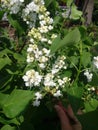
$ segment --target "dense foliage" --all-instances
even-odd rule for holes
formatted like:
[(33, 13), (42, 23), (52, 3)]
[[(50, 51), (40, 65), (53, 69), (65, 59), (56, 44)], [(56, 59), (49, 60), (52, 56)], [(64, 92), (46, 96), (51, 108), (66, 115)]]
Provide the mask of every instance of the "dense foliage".
[(97, 36), (98, 24), (96, 17), (98, 14), (98, 2), (96, 1), (94, 10), (93, 15), (93, 24), (87, 27), (84, 24), (84, 19), (82, 16), (82, 11), (77, 9), (76, 5), (74, 4), (73, 0), (67, 0), (65, 5), (64, 1), (50, 0), (45, 0), (45, 4), (43, 0), (6, 0), (1, 0), (0, 11), (0, 124), (1, 130), (42, 130), (51, 129), (60, 130), (60, 124), (54, 109), (54, 104), (61, 100), (65, 107), (70, 103), (76, 115), (80, 121), (83, 126), (83, 130), (97, 130), (98, 128), (97, 122), (98, 118), (96, 115), (98, 114), (98, 40)]

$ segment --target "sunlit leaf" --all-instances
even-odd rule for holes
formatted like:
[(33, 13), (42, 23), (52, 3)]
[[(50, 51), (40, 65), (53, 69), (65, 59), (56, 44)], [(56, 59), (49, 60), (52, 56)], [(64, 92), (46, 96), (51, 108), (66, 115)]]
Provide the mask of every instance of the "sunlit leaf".
[(33, 92), (28, 90), (14, 90), (10, 95), (6, 101), (3, 107), (3, 110), (5, 114), (8, 118), (13, 118), (17, 116), (26, 109), (27, 106), (33, 97)]
[(10, 65), (11, 61), (8, 57), (4, 57), (6, 58), (0, 58), (0, 70), (7, 65)]
[(9, 125), (6, 125), (2, 127), (1, 130), (16, 130), (16, 128)]
[(76, 9), (78, 8), (74, 5), (72, 5), (71, 9), (71, 13), (70, 18), (75, 20), (80, 19), (81, 15), (82, 17), (82, 12)]
[(98, 100), (94, 99), (89, 100), (91, 101), (87, 101), (83, 104), (85, 104), (85, 111), (88, 112), (96, 110), (98, 107)]
[(74, 44), (79, 42), (81, 37), (80, 33), (78, 29), (79, 28), (75, 28), (75, 29), (70, 31), (63, 39), (60, 39), (60, 37), (57, 37), (53, 42), (50, 49), (51, 49), (51, 53), (53, 53), (57, 51), (59, 49), (63, 47), (74, 45)]

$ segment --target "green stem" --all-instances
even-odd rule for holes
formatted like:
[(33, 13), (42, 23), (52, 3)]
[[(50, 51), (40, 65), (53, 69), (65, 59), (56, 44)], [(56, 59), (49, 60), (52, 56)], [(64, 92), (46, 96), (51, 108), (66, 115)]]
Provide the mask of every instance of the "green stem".
[(80, 57), (79, 68), (77, 72), (77, 75), (75, 80), (74, 83), (77, 82), (79, 76), (81, 72), (81, 64), (82, 52), (82, 42), (80, 42), (79, 53), (80, 51)]

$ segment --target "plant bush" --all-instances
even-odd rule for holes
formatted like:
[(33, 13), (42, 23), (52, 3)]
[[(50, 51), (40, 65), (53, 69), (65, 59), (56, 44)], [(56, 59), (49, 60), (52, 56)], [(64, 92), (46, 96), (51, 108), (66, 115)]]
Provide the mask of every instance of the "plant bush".
[[(0, 19), (0, 45), (1, 43), (0, 50), (0, 110), (0, 122), (1, 130), (31, 130), (60, 129), (60, 125), (56, 114), (54, 108), (54, 104), (61, 100), (65, 107), (70, 103), (76, 115), (81, 122), (84, 130), (96, 130), (98, 129), (97, 125), (98, 103), (98, 54), (97, 50), (98, 46), (98, 42), (96, 36), (89, 26), (88, 28), (83, 25), (84, 21), (81, 11), (77, 9), (76, 5), (70, 0), (66, 1), (66, 5), (60, 5), (60, 2), (55, 0), (32, 0), (1, 0)], [(82, 115), (77, 115), (80, 110)]]

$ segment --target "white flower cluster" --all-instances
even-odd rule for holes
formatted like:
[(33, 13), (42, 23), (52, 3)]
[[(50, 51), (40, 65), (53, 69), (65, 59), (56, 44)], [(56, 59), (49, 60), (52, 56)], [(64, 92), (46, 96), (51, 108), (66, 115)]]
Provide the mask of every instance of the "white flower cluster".
[(27, 62), (29, 63), (33, 63), (31, 62), (37, 61), (38, 62), (38, 66), (42, 69), (44, 69), (45, 68), (47, 64), (46, 64), (49, 59), (50, 55), (49, 56), (50, 51), (51, 50), (49, 50), (45, 48), (44, 48), (40, 50), (39, 49), (37, 45), (35, 44), (29, 44), (29, 48), (27, 50)]
[[(27, 13), (23, 16), (26, 16), (30, 14), (30, 13), (33, 14), (35, 13), (37, 17), (37, 22), (39, 23), (36, 27), (36, 24), (32, 27), (28, 34), (30, 38), (30, 43), (28, 48), (27, 49), (27, 63), (34, 64), (36, 64), (36, 66), (34, 69), (28, 70), (24, 76), (23, 77), (24, 82), (25, 80), (25, 85), (30, 88), (35, 87), (38, 92), (35, 95), (35, 100), (33, 103), (34, 106), (36, 106), (40, 105), (40, 99), (42, 99), (44, 91), (46, 93), (50, 92), (54, 97), (57, 97), (62, 96), (61, 89), (66, 86), (64, 85), (71, 80), (69, 78), (65, 76), (61, 77), (60, 75), (62, 71), (63, 70), (67, 68), (65, 60), (66, 60), (66, 57), (63, 55), (59, 56), (51, 55), (50, 52), (49, 46), (51, 45), (53, 40), (57, 37), (57, 35), (53, 33), (51, 34), (50, 32), (53, 28), (53, 20), (54, 19), (50, 18), (50, 14), (46, 9), (45, 4), (44, 6), (44, 1), (40, 0), (35, 0), (29, 4), (24, 11), (25, 12)], [(32, 23), (34, 23), (33, 21)], [(27, 22), (27, 19), (26, 20)]]
[(63, 55), (63, 56), (60, 57), (59, 55), (57, 59), (55, 62), (55, 64), (53, 64), (52, 69), (52, 74), (57, 74), (55, 73), (59, 72), (59, 70), (63, 68), (66, 69), (67, 68), (64, 60), (67, 58)]
[(40, 13), (41, 8), (44, 7), (44, 1), (42, 0), (34, 0), (26, 6), (27, 7), (23, 9), (22, 13), (22, 17), (24, 21), (26, 21), (27, 24), (31, 27), (35, 26), (37, 18), (37, 14)]
[(94, 66), (98, 69), (98, 56), (97, 56), (93, 58), (93, 62)]
[[(31, 34), (32, 32), (36, 33), (34, 32), (39, 33), (39, 32), (43, 33), (47, 33), (49, 29), (50, 30), (51, 30), (54, 28), (50, 25), (53, 23), (53, 19), (49, 17), (49, 13), (50, 14), (47, 10), (46, 12), (46, 7), (43, 5), (45, 4), (43, 0), (34, 0), (26, 6), (27, 7), (23, 9), (22, 13), (22, 17), (25, 22), (26, 20), (26, 22), (29, 26), (31, 28), (36, 26), (36, 22), (39, 18), (39, 22), (40, 26), (37, 31), (34, 27), (34, 31), (32, 28)], [(50, 26), (47, 26), (48, 25)]]
[(16, 14), (20, 11), (20, 7), (22, 7), (24, 2), (24, 0), (1, 0), (2, 6), (3, 7), (7, 8), (10, 12), (10, 14)]
[(93, 74), (91, 73), (87, 70), (84, 72), (84, 74), (87, 78), (87, 81), (90, 82), (92, 81)]
[(34, 102), (33, 101), (33, 106), (39, 106), (40, 104), (40, 99), (42, 99), (42, 94), (40, 92), (36, 92), (35, 94), (36, 98)]
[(60, 6), (60, 7), (62, 10), (62, 17), (65, 18), (69, 18), (71, 12), (71, 8), (66, 6)]
[(34, 86), (39, 86), (42, 79), (42, 76), (38, 73), (40, 72), (36, 72), (36, 71), (32, 69), (33, 70), (28, 70), (24, 76), (23, 75), (24, 82), (25, 80), (25, 85), (30, 87), (30, 88)]

